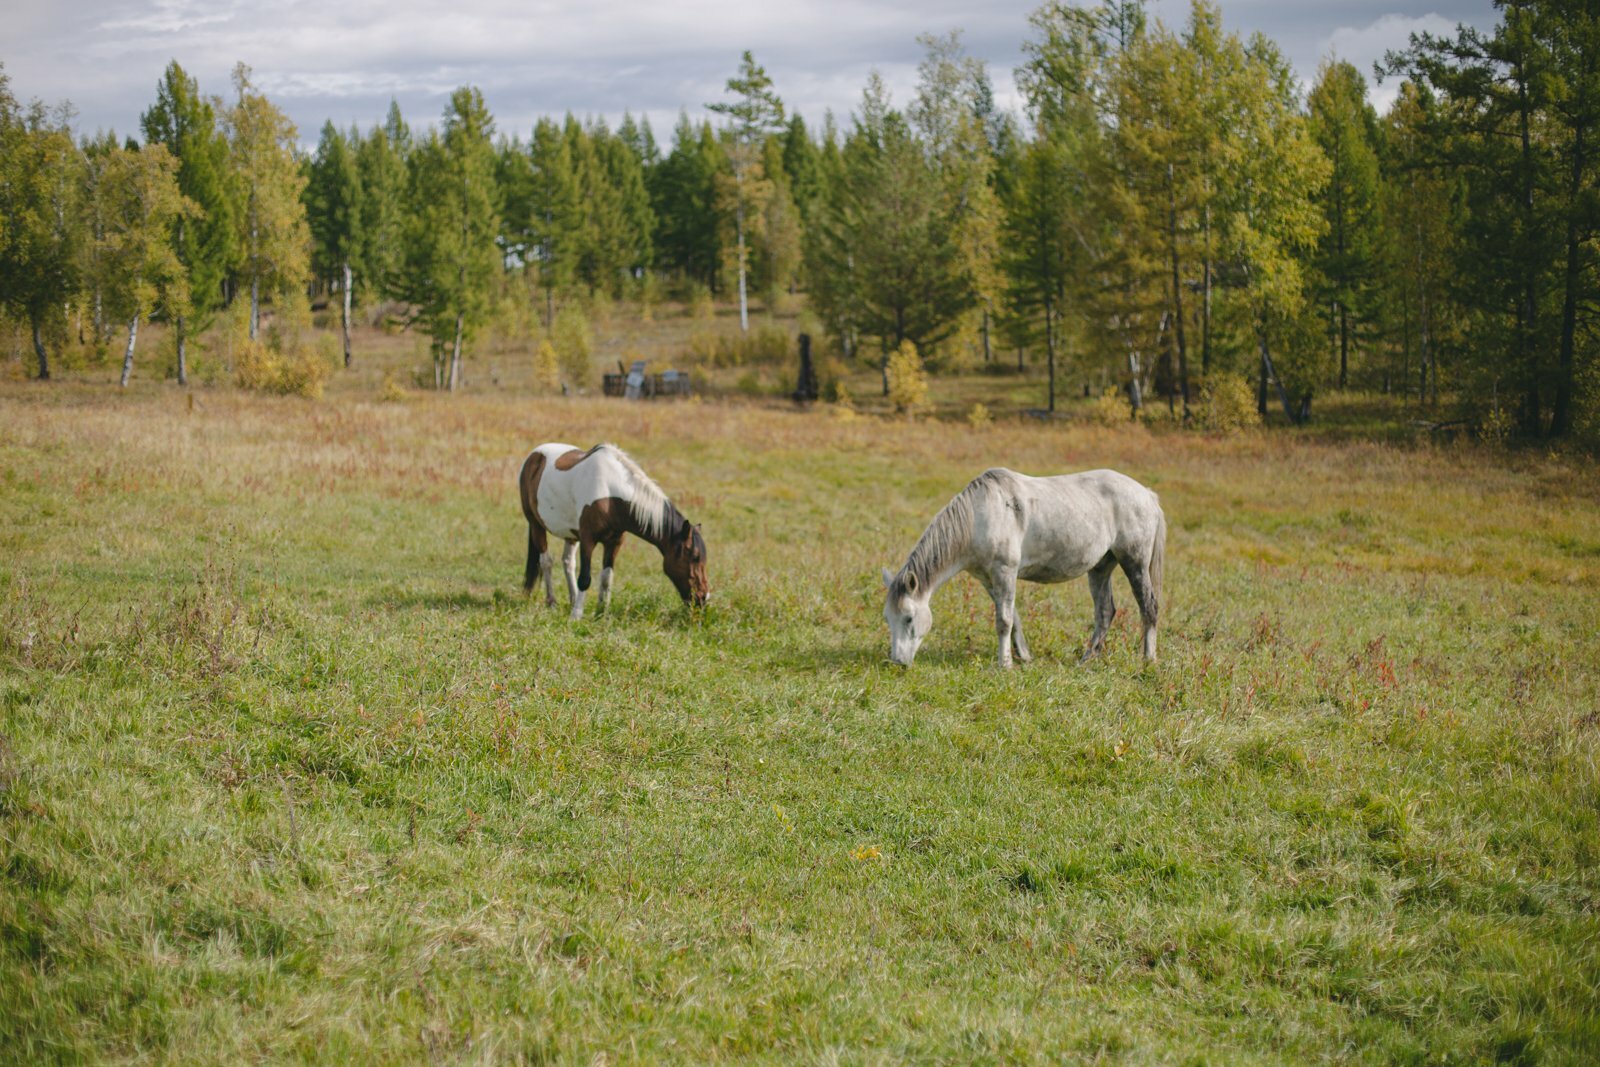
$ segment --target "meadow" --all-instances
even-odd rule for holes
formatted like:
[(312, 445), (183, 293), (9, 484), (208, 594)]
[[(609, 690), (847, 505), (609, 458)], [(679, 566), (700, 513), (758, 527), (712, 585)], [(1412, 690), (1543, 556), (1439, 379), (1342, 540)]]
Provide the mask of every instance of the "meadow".
[[(0, 382), (0, 1059), (15, 1062), (802, 1062), (1585, 1063), (1600, 1059), (1600, 488), (1591, 461), (1458, 443), (1374, 442), (1276, 429), (1225, 437), (1009, 415), (987, 426), (802, 410), (765, 396), (653, 404), (531, 395), (509, 369), (474, 365), (462, 396), (402, 390), (417, 354), (397, 346), (363, 359), (318, 402), (140, 380), (124, 394), (89, 372), (52, 384)], [(1114, 466), (1159, 492), (1170, 526), (1161, 662), (1142, 664), (1125, 580), (1106, 656), (1078, 665), (1091, 618), (1084, 584), (1019, 591), (1035, 663), (997, 672), (989, 600), (965, 577), (934, 599), (935, 628), (909, 671), (887, 664), (879, 567), (899, 565), (928, 518), (974, 475), (995, 464), (1035, 474)], [(611, 614), (574, 623), (520, 594), (525, 533), (513, 480), (523, 455), (544, 440), (623, 444), (706, 532), (714, 599), (703, 615), (684, 611), (648, 545), (624, 548)], [(998, 405), (1017, 381), (974, 377)]]

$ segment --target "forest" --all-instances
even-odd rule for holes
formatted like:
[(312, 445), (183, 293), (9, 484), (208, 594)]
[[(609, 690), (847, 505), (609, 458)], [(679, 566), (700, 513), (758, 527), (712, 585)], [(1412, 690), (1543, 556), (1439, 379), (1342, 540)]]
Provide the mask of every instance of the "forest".
[[(324, 124), (313, 146), (239, 65), (225, 94), (170, 63), (133, 135), (74, 130), (70, 105), (25, 102), (0, 68), (0, 336), (13, 363), (46, 380), (62, 359), (134, 369), (140, 323), (163, 323), (162, 369), (186, 385), (196, 358), (228, 365), (241, 385), (283, 383), (353, 360), (350, 322), (359, 315), (428, 337), (434, 387), (453, 391), (485, 330), (526, 336), (548, 387), (590, 388), (584, 323), (598, 302), (629, 301), (645, 318), (665, 302), (737, 301), (741, 331), (750, 331), (750, 307), (801, 306), (835, 359), (880, 368), (886, 394), (892, 355), (910, 346), (930, 371), (1021, 363), (1048, 368), (1045, 408), (1057, 409), (1058, 377), (1100, 381), (1131, 413), (1157, 404), (1185, 419), (1217, 395), (1304, 422), (1318, 394), (1352, 389), (1391, 395), (1438, 425), (1463, 425), (1489, 438), (1600, 440), (1600, 179), (1600, 9), (1585, 0), (1501, 1), (1495, 28), (1417, 37), (1370, 72), (1330, 57), (1305, 83), (1272, 40), (1226, 31), (1217, 5), (1197, 0), (1181, 29), (1149, 19), (1140, 0), (1085, 7), (1051, 1), (1033, 13), (1016, 75), (1026, 106), (1020, 115), (998, 108), (986, 65), (965, 52), (959, 33), (926, 37), (915, 97), (898, 103), (874, 74), (848, 120), (807, 125), (749, 51), (703, 113), (684, 111), (664, 144), (645, 120), (546, 116), (530, 130), (500, 130), (478, 88), (457, 88), (438, 119), (390, 114), (369, 130)], [(313, 303), (337, 310), (342, 353), (313, 350), (295, 338)], [(1370, 77), (1399, 82), (1393, 105), (1380, 115), (1369, 101)]]

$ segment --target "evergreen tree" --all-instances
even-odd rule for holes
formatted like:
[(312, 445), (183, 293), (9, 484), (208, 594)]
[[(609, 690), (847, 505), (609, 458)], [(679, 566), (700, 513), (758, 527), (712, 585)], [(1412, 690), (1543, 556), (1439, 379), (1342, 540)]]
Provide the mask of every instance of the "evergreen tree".
[(442, 132), (433, 134), (411, 154), (411, 202), (412, 228), (409, 244), (408, 293), (439, 355), (448, 339), (450, 350), (447, 372), (435, 374), (452, 392), (460, 388), (465, 344), (487, 317), (492, 289), (502, 263), (497, 239), (500, 231), (493, 141), (493, 121), (477, 88), (463, 87), (454, 91), (445, 111)]
[(1399, 337), (1401, 356), (1399, 375), (1402, 396), (1408, 392), (1415, 355), (1418, 403), (1430, 401), (1438, 403), (1440, 352), (1456, 335), (1450, 290), (1458, 251), (1456, 234), (1459, 228), (1456, 181), (1430, 164), (1432, 130), (1438, 125), (1437, 103), (1427, 88), (1406, 80), (1384, 121), (1383, 152), (1384, 178), (1380, 185), (1383, 219), (1379, 261), (1382, 283), (1379, 287), (1389, 335)]
[(720, 252), (716, 214), (716, 175), (726, 167), (726, 155), (708, 122), (695, 127), (685, 113), (679, 116), (671, 152), (650, 174), (652, 201), (657, 222), (655, 245), (657, 264), (715, 288)]
[(228, 142), (218, 122), (216, 103), (200, 94), (197, 83), (174, 61), (169, 64), (158, 87), (156, 101), (140, 120), (147, 144), (162, 144), (178, 161), (177, 180), (180, 193), (194, 205), (193, 212), (177, 216), (173, 230), (173, 250), (187, 280), (188, 306), (172, 308), (178, 384), (187, 384), (187, 341), (190, 333), (203, 331), (223, 300), (225, 279), (237, 256), (236, 196), (230, 180)]
[[(1569, 54), (1556, 38), (1566, 33), (1582, 41), (1583, 8), (1528, 0), (1499, 0), (1504, 19), (1490, 34), (1464, 26), (1451, 38), (1418, 35), (1407, 53), (1390, 57), (1389, 70), (1404, 70), (1439, 92), (1444, 102), (1433, 150), (1440, 165), (1459, 170), (1465, 179), (1466, 209), (1459, 266), (1463, 301), (1481, 309), (1472, 345), (1491, 396), (1518, 396), (1518, 428), (1527, 436), (1543, 435), (1549, 404), (1568, 410), (1570, 391), (1559, 361), (1565, 353), (1550, 316), (1552, 294), (1559, 292), (1567, 189), (1554, 150), (1564, 132), (1554, 125), (1553, 96), (1563, 82), (1556, 53)], [(1566, 424), (1553, 418), (1549, 430), (1563, 433)], [(1567, 261), (1581, 264), (1581, 245)], [(1573, 72), (1581, 71), (1584, 61), (1574, 56)], [(1584, 137), (1578, 159), (1591, 151)], [(1581, 186), (1573, 200), (1584, 200), (1588, 191)]]
[(542, 117), (536, 125), (530, 148), (531, 181), (528, 208), (528, 222), (539, 270), (539, 283), (546, 296), (546, 329), (553, 327), (555, 315), (554, 302), (556, 292), (575, 284), (576, 253), (579, 239), (578, 191), (568, 142), (555, 122)]
[(411, 134), (396, 103), (391, 101), (385, 124), (372, 129), (359, 145), (357, 159), (362, 196), (360, 259), (357, 273), (373, 291), (386, 298), (393, 298), (404, 291), (404, 255), (408, 186), (407, 159), (411, 145)]
[(822, 192), (823, 178), (820, 150), (811, 137), (802, 116), (795, 112), (781, 134), (782, 144), (781, 159), (789, 190), (802, 221), (808, 221), (813, 207)]
[(363, 259), (365, 200), (355, 136), (342, 133), (330, 121), (323, 126), (317, 150), (309, 164), (309, 178), (304, 194), (313, 244), (313, 267), (324, 279), (335, 275), (341, 298), (341, 322), (344, 362), (348, 368), (352, 360), (350, 326), (354, 268)]
[(1376, 114), (1366, 98), (1366, 82), (1350, 63), (1325, 63), (1309, 96), (1310, 131), (1330, 163), (1329, 181), (1319, 200), (1327, 226), (1317, 257), (1321, 301), (1332, 308), (1339, 353), (1339, 387), (1344, 388), (1348, 384), (1351, 337), (1372, 318), (1373, 286), (1379, 242), (1379, 174)]
[(903, 116), (890, 108), (882, 80), (874, 73), (865, 92), (856, 128), (843, 151), (842, 173), (831, 194), (829, 207), (810, 244), (808, 273), (815, 302), (850, 350), (857, 334), (879, 339), (886, 391), (888, 355), (908, 339), (927, 352), (947, 338), (970, 305), (971, 294), (963, 276), (957, 234), (939, 174)]

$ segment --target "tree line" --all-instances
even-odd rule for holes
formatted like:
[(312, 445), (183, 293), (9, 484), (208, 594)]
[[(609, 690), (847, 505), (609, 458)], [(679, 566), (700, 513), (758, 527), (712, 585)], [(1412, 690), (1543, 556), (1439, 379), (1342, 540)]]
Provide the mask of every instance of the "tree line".
[(438, 384), (454, 389), (469, 345), (507, 298), (521, 302), (550, 328), (563, 301), (601, 294), (650, 302), (670, 287), (736, 297), (744, 330), (750, 302), (802, 291), (843, 355), (881, 365), (908, 341), (934, 365), (1043, 357), (1052, 410), (1061, 374), (1122, 390), (1133, 413), (1156, 401), (1186, 414), (1212, 390), (1248, 379), (1258, 405), (1303, 420), (1319, 388), (1379, 389), (1528, 436), (1562, 436), (1600, 420), (1600, 360), (1596, 359), (1600, 7), (1584, 0), (1501, 1), (1495, 28), (1416, 37), (1379, 72), (1401, 82), (1394, 104), (1379, 116), (1361, 70), (1329, 59), (1307, 93), (1273, 41), (1226, 32), (1216, 5), (1197, 0), (1181, 29), (1148, 20), (1142, 0), (1110, 0), (1094, 7), (1051, 2), (1034, 12), (1017, 77), (1025, 113), (998, 110), (985, 65), (962, 52), (959, 34), (927, 38), (915, 96), (899, 108), (874, 74), (845, 130), (789, 114), (766, 71), (746, 52), (724, 95), (698, 117), (682, 113), (664, 149), (646, 120), (540, 119), (526, 137), (499, 132), (479, 90), (456, 89), (438, 123), (414, 132), (396, 107), (373, 129), (323, 127), (314, 151), (301, 152), (293, 124), (236, 68), (231, 99), (208, 96), (173, 62), (141, 120), (142, 143), (101, 135), (74, 141), (67, 111), (20, 104), (0, 73), (0, 301), (31, 335), (39, 377), (49, 377), (49, 346), (72, 329), (102, 338), (125, 329), (125, 382), (140, 321), (159, 316), (174, 328), (180, 383), (186, 342), (235, 301), (248, 301), (252, 339), (264, 304), (315, 288), (338, 300), (348, 364), (352, 305), (383, 301), (432, 339)]

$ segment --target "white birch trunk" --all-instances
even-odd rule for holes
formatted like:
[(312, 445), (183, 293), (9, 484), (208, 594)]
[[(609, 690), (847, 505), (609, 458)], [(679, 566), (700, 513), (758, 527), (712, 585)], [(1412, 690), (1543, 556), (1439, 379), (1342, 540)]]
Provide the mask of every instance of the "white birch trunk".
[(352, 361), (351, 334), (350, 335), (352, 273), (350, 265), (347, 260), (343, 265), (342, 290), (342, 301), (343, 315), (342, 324), (343, 334), (344, 364), (346, 368), (350, 368)]
[(121, 374), (120, 385), (125, 388), (128, 384), (131, 376), (138, 327), (140, 318), (140, 313), (136, 312), (129, 322), (128, 337)]
[(464, 313), (458, 313), (449, 374), (449, 389), (452, 393), (456, 391), (460, 385), (462, 340), (464, 321)]

